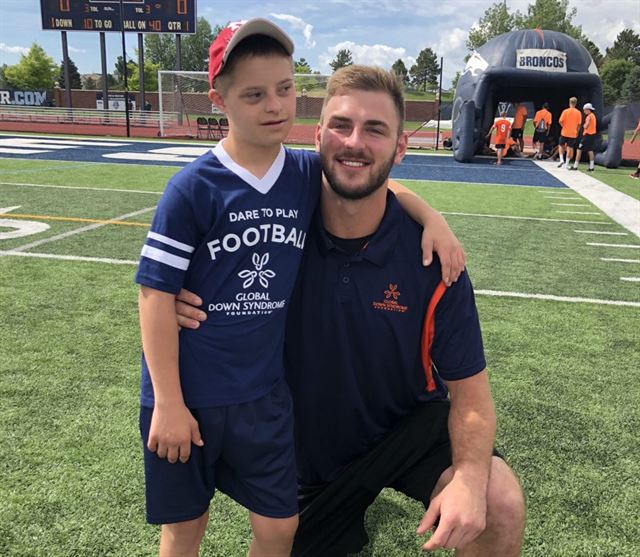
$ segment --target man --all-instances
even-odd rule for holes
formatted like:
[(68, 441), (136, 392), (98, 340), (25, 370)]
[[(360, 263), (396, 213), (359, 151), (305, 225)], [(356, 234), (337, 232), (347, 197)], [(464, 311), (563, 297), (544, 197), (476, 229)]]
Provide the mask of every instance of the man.
[(559, 119), (561, 130), (559, 144), (559, 161), (558, 168), (561, 168), (565, 163), (564, 155), (566, 146), (566, 164), (565, 168), (568, 169), (574, 153), (574, 149), (582, 121), (582, 116), (579, 110), (575, 108), (577, 104), (577, 98), (572, 96), (569, 100), (569, 108), (563, 110)]
[(569, 170), (577, 170), (583, 151), (587, 151), (589, 160), (588, 172), (594, 172), (594, 161), (595, 157), (594, 150), (596, 134), (596, 118), (594, 112), (594, 106), (590, 103), (586, 103), (583, 107), (585, 117), (584, 119), (582, 136), (579, 143), (573, 167)]
[(549, 105), (545, 102), (540, 110), (535, 113), (533, 122), (534, 124), (534, 130), (533, 143), (535, 151), (534, 159), (542, 160), (544, 151), (544, 146), (547, 140), (550, 131), (552, 120), (552, 116), (549, 110)]
[(528, 115), (527, 107), (521, 103), (517, 102), (514, 104), (515, 108), (515, 112), (511, 132), (511, 138), (518, 144), (520, 153), (524, 153), (524, 142), (523, 131)]
[[(630, 143), (633, 143), (637, 136), (640, 132), (640, 120), (639, 120), (637, 125), (630, 140)], [(628, 176), (634, 179), (640, 179), (640, 161), (637, 168), (633, 173), (632, 173)]]
[[(307, 241), (299, 279), (289, 311), (286, 344), (287, 377), (294, 401), (300, 512), (300, 525), (292, 551), (295, 557), (342, 557), (359, 551), (367, 543), (363, 513), (384, 487), (393, 487), (424, 503), (427, 510), (416, 532), (421, 535), (436, 527), (424, 550), (457, 549), (460, 556), (518, 556), (524, 526), (524, 501), (516, 478), (502, 459), (492, 455), (495, 432), (495, 416), (489, 388), (473, 293), (466, 273), (448, 290), (440, 280), (438, 267), (423, 269), (419, 259), (420, 230), (403, 211), (386, 187), (391, 167), (402, 160), (408, 141), (402, 130), (404, 110), (401, 88), (391, 72), (362, 66), (350, 66), (336, 71), (330, 80), (316, 139), (325, 172), (319, 211)], [(183, 307), (182, 314), (197, 315)]]

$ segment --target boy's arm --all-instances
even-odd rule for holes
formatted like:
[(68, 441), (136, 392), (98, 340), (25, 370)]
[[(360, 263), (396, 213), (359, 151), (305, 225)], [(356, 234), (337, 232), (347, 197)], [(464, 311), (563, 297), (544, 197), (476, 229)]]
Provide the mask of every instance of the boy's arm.
[(486, 136), (486, 138), (488, 138), (490, 137), (492, 133), (495, 128), (495, 124), (493, 124), (489, 130), (489, 131)]
[(176, 326), (175, 296), (171, 294), (147, 287), (141, 286), (139, 294), (139, 307), (141, 331), (143, 348), (153, 387), (155, 402), (147, 446), (149, 450), (172, 463), (177, 461), (186, 462), (190, 455), (192, 442), (199, 446), (203, 445), (197, 422), (185, 405), (180, 384), (178, 358), (178, 330)]
[(396, 196), (401, 205), (405, 209), (412, 219), (423, 226), (422, 245), (423, 264), (427, 266), (432, 262), (432, 252), (436, 251), (441, 261), (442, 280), (449, 286), (456, 281), (464, 268), (465, 260), (465, 254), (461, 244), (451, 230), (443, 216), (416, 194), (394, 180), (388, 180), (389, 188)]

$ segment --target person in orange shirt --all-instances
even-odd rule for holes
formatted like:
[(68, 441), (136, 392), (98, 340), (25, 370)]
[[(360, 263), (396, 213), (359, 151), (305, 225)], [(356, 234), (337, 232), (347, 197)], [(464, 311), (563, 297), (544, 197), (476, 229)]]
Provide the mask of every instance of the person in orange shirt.
[(515, 112), (511, 132), (511, 138), (518, 142), (520, 153), (524, 153), (524, 146), (523, 129), (528, 116), (528, 112), (526, 107), (524, 104), (516, 102), (514, 105), (515, 107)]
[[(638, 135), (640, 132), (640, 120), (639, 120), (637, 125), (630, 140), (630, 143), (633, 143), (635, 139)], [(639, 161), (638, 167), (635, 172), (632, 173), (628, 176), (635, 179), (640, 179), (640, 163)]]
[(589, 159), (589, 165), (588, 172), (594, 172), (594, 149), (596, 134), (596, 117), (594, 113), (594, 108), (591, 103), (587, 103), (582, 107), (585, 114), (583, 126), (583, 132), (578, 147), (573, 167), (569, 170), (577, 170), (581, 156), (583, 151), (587, 151)]
[(545, 101), (542, 108), (536, 112), (533, 120), (535, 132), (534, 130), (533, 143), (536, 151), (533, 158), (540, 160), (543, 158), (544, 145), (548, 137), (552, 121), (552, 116), (548, 109), (549, 105)]
[(560, 162), (558, 166), (560, 168), (565, 162), (564, 153), (566, 144), (566, 168), (569, 168), (577, 138), (579, 134), (579, 130), (582, 122), (582, 113), (576, 108), (577, 102), (576, 96), (569, 99), (569, 108), (563, 110), (558, 122), (562, 125), (559, 143), (559, 152)]
[(498, 158), (497, 162), (494, 164), (501, 165), (503, 155), (506, 151), (505, 147), (511, 126), (510, 122), (506, 118), (506, 111), (502, 110), (500, 113), (500, 118), (496, 120), (485, 137), (489, 138), (494, 130), (496, 131), (494, 141), (494, 145), (496, 149)]

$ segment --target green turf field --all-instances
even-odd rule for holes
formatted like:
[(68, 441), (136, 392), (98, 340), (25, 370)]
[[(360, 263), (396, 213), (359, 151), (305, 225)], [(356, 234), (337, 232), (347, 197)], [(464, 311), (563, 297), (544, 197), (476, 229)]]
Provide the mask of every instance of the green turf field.
[[(3, 447), (0, 489), (0, 556), (31, 557), (150, 556), (157, 553), (157, 530), (144, 522), (143, 473), (137, 421), (140, 346), (136, 309), (135, 264), (159, 194), (176, 167), (9, 160), (0, 158), (0, 207), (16, 207), (7, 218), (50, 225), (49, 229), (36, 235), (0, 241), (0, 336), (3, 345), (0, 354), (0, 441)], [(497, 446), (521, 478), (529, 509), (523, 555), (541, 557), (635, 557), (639, 556), (640, 432), (640, 285), (620, 278), (640, 275), (640, 250), (589, 245), (597, 242), (638, 245), (640, 241), (574, 193), (593, 215), (561, 215), (555, 203), (572, 191), (535, 187), (513, 187), (415, 181), (406, 183), (444, 213), (465, 246), (479, 309), (499, 423)], [(360, 556), (405, 557), (422, 555), (414, 532), (421, 516), (420, 505), (387, 489), (371, 509), (367, 518), (371, 543)], [(244, 510), (224, 496), (216, 496), (202, 556), (243, 557), (248, 547), (249, 530)], [(610, 184), (621, 172), (599, 169), (594, 176)], [(602, 239), (601, 231), (617, 233)]]

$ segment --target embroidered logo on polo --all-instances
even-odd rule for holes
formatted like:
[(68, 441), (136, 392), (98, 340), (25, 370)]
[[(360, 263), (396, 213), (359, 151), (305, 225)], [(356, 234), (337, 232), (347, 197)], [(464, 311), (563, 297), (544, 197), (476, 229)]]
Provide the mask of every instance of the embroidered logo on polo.
[(276, 273), (270, 269), (265, 268), (269, 261), (269, 253), (262, 254), (253, 253), (251, 260), (255, 269), (244, 269), (236, 275), (243, 280), (241, 287), (244, 291), (237, 292), (234, 301), (210, 303), (208, 307), (208, 312), (222, 312), (229, 316), (270, 315), (274, 310), (285, 308), (286, 300), (271, 301), (269, 292), (251, 291), (245, 291), (253, 286), (261, 286), (267, 290), (269, 286), (269, 280), (275, 277)]
[(409, 307), (399, 303), (398, 300), (401, 295), (397, 284), (390, 283), (387, 288), (383, 291), (385, 299), (379, 302), (373, 301), (372, 305), (374, 309), (395, 312), (403, 313), (407, 311)]

